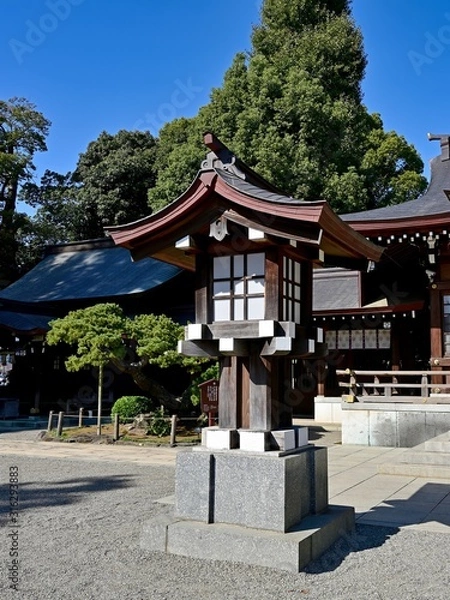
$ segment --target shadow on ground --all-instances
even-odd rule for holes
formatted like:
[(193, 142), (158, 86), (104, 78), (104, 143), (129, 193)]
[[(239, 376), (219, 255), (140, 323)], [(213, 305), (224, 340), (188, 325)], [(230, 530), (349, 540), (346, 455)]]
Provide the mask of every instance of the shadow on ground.
[(341, 538), (336, 542), (318, 559), (308, 564), (304, 571), (305, 573), (315, 574), (333, 571), (339, 567), (346, 557), (353, 553), (375, 548), (380, 547), (400, 530), (394, 527), (386, 527), (357, 524), (354, 531), (351, 533), (343, 532)]
[[(47, 508), (77, 503), (82, 501), (87, 494), (99, 494), (103, 492), (137, 486), (139, 482), (136, 476), (108, 476), (102, 477), (87, 477), (63, 480), (57, 483), (25, 482), (19, 484), (19, 509), (21, 513), (27, 510), (39, 508)], [(0, 488), (0, 518), (10, 512), (10, 496), (10, 486), (3, 484)], [(3, 518), (0, 525), (5, 526)]]
[(408, 498), (387, 499), (367, 511), (355, 516), (364, 518), (364, 523), (357, 523), (353, 533), (342, 532), (339, 540), (317, 560), (308, 565), (304, 572), (313, 573), (319, 573), (335, 570), (344, 560), (350, 554), (382, 546), (387, 541), (394, 535), (400, 531), (400, 527), (405, 526), (418, 525), (422, 523), (433, 523), (450, 526), (450, 483), (425, 482), (422, 486)]

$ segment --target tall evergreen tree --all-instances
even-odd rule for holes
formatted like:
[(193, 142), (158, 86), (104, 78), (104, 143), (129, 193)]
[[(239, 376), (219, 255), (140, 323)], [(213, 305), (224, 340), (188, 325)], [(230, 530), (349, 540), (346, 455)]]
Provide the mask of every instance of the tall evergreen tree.
[[(251, 53), (237, 55), (225, 76), (222, 87), (212, 91), (210, 103), (201, 109), (198, 116), (183, 123), (184, 140), (175, 142), (174, 132), (181, 126), (178, 120), (171, 123), (161, 130), (158, 161), (159, 169), (157, 185), (149, 194), (150, 205), (158, 207), (174, 199), (182, 190), (186, 180), (186, 163), (179, 160), (180, 156), (187, 155), (192, 158), (200, 155), (199, 132), (208, 129), (214, 131), (229, 147), (258, 172), (289, 194), (305, 199), (326, 198), (340, 213), (401, 202), (417, 195), (426, 187), (426, 181), (421, 175), (423, 164), (414, 148), (394, 132), (385, 132), (379, 115), (369, 115), (362, 101), (361, 85), (366, 65), (362, 35), (352, 19), (349, 0), (265, 0), (262, 5), (261, 23), (253, 29)], [(189, 177), (196, 174), (193, 166)]]
[(26, 215), (18, 213), (17, 208), (18, 193), (20, 185), (29, 180), (35, 167), (33, 161), (35, 153), (46, 150), (46, 139), (50, 125), (49, 121), (39, 112), (33, 104), (23, 98), (13, 98), (6, 101), (0, 101), (0, 250), (0, 288), (17, 278), (19, 272), (18, 255), (19, 244), (18, 239), (18, 232), (27, 220)]
[(147, 190), (155, 184), (156, 139), (148, 132), (120, 130), (117, 134), (113, 135), (103, 131), (97, 139), (89, 144), (85, 152), (80, 155), (73, 178), (78, 183), (77, 198), (85, 216), (84, 231), (86, 237), (100, 237), (104, 235), (102, 227), (136, 220), (148, 214)]

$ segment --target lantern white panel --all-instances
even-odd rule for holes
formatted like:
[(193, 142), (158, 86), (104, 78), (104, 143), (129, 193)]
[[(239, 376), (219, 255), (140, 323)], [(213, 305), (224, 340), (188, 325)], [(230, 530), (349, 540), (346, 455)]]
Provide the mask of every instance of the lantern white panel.
[(247, 255), (247, 276), (264, 276), (265, 271), (264, 270), (264, 261), (265, 257), (264, 253), (258, 253), (252, 254)]
[(247, 288), (247, 293), (250, 295), (263, 294), (264, 292), (264, 279), (262, 278), (256, 278), (248, 281)]
[(247, 300), (247, 316), (249, 320), (260, 320), (264, 319), (264, 298), (256, 297), (255, 298), (249, 297)]
[(214, 271), (214, 279), (223, 279), (230, 278), (231, 274), (231, 257), (227, 256), (221, 257), (214, 257), (213, 267)]
[(243, 279), (234, 282), (234, 293), (237, 295), (244, 295), (244, 281)]
[(230, 304), (230, 300), (214, 300), (214, 315), (215, 321), (230, 321), (231, 319)]
[(237, 255), (235, 256), (234, 257), (234, 277), (243, 277), (244, 275), (244, 256), (242, 255)]
[(214, 297), (227, 296), (231, 295), (230, 294), (230, 282), (228, 281), (216, 281), (218, 282), (214, 282), (213, 291)]
[(294, 303), (294, 322), (299, 324), (300, 323), (301, 311), (301, 307), (300, 303)]
[(234, 320), (244, 320), (244, 299), (235, 299), (234, 302)]

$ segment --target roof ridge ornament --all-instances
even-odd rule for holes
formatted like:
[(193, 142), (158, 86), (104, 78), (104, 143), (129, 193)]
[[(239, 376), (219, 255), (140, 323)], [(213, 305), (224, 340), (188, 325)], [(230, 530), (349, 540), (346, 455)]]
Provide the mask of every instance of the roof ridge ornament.
[(202, 161), (201, 168), (202, 170), (223, 169), (244, 180), (246, 179), (245, 173), (240, 170), (237, 165), (237, 157), (224, 143), (211, 132), (206, 132), (203, 137), (204, 143), (211, 151), (207, 155), (206, 160)]
[(450, 134), (436, 134), (428, 133), (427, 137), (430, 141), (434, 141), (439, 140), (441, 148), (441, 161), (450, 160)]

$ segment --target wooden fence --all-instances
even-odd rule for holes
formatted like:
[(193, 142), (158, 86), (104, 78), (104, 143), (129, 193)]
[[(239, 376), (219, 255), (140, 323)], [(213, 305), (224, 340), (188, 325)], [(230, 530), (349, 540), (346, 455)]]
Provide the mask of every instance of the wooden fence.
[(336, 371), (338, 378), (344, 380), (339, 382), (340, 388), (347, 388), (348, 392), (343, 399), (349, 402), (355, 401), (364, 402), (401, 402), (418, 403), (422, 402), (437, 403), (450, 403), (450, 371), (441, 370), (425, 371), (401, 370), (391, 371), (353, 370), (347, 369)]

